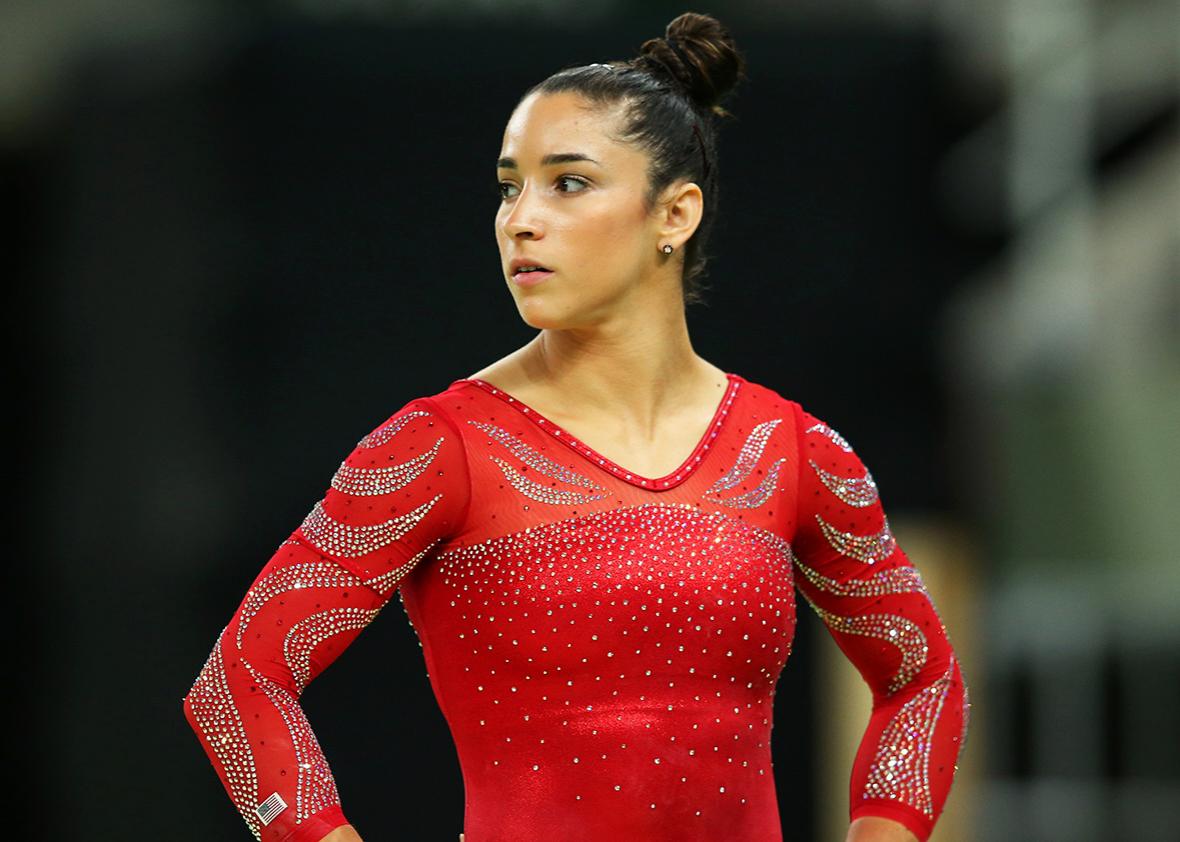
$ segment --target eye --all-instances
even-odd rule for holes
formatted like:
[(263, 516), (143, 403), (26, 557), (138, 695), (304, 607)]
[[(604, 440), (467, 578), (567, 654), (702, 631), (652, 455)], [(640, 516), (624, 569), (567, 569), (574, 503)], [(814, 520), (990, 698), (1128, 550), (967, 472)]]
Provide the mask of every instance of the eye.
[[(583, 192), (588, 187), (589, 183), (587, 180), (578, 176), (568, 175), (560, 175), (555, 180), (555, 184), (560, 184), (564, 182), (571, 182), (582, 186), (575, 189), (564, 189), (558, 192), (573, 193)], [(502, 200), (513, 197), (505, 191), (515, 188), (515, 185), (510, 182), (501, 181), (496, 184), (496, 192)]]
[(564, 181), (568, 181), (582, 185), (581, 187), (576, 190), (570, 191), (561, 191), (564, 192), (581, 192), (588, 186), (588, 182), (586, 180), (576, 176), (568, 175), (563, 175), (558, 177), (556, 181), (559, 183)]

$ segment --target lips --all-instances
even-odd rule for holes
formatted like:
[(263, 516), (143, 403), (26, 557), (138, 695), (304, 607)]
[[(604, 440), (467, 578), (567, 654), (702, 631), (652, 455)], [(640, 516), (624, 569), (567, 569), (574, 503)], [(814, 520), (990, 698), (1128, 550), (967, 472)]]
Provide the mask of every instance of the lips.
[(554, 270), (531, 258), (517, 257), (510, 262), (510, 272), (513, 282), (520, 286), (529, 286), (540, 282), (554, 274)]
[(510, 263), (510, 270), (513, 275), (527, 268), (534, 268), (546, 271), (552, 271), (551, 268), (537, 261), (527, 258), (519, 257), (513, 259)]
[(551, 270), (538, 270), (536, 271), (516, 271), (512, 276), (513, 282), (520, 286), (530, 286), (539, 283), (554, 274)]

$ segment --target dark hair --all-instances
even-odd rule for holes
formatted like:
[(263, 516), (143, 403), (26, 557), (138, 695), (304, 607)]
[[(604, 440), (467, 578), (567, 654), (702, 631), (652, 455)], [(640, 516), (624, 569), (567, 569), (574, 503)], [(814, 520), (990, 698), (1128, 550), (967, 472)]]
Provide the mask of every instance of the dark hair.
[(580, 94), (596, 107), (623, 102), (627, 106), (619, 139), (639, 144), (650, 156), (646, 205), (651, 212), (660, 193), (679, 178), (698, 183), (704, 197), (703, 215), (697, 229), (685, 245), (683, 287), (685, 304), (701, 302), (707, 256), (703, 251), (717, 210), (718, 176), (715, 117), (732, 117), (719, 103), (745, 76), (745, 62), (726, 29), (710, 15), (685, 12), (667, 24), (664, 37), (646, 40), (640, 47), (639, 55), (629, 60), (563, 68), (527, 91), (522, 100), (535, 92), (546, 94), (570, 91)]

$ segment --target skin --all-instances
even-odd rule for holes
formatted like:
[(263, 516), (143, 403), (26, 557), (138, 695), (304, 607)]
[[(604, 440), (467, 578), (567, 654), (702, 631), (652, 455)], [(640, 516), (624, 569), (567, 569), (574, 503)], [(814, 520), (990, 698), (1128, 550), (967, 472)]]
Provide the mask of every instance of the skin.
[(327, 835), (321, 838), (320, 842), (363, 842), (362, 838), (351, 825), (344, 825), (335, 829)]
[(851, 825), (845, 842), (918, 842), (917, 837), (901, 824), (888, 819), (876, 817), (865, 817), (857, 819)]
[[(496, 173), (503, 196), (494, 221), (503, 275), (522, 320), (539, 331), (530, 342), (473, 375), (518, 398), (617, 464), (648, 478), (661, 477), (679, 467), (705, 433), (728, 384), (724, 371), (696, 354), (689, 338), (682, 292), (683, 246), (699, 226), (704, 201), (698, 184), (681, 180), (668, 187), (650, 211), (644, 205), (649, 160), (645, 151), (616, 139), (623, 112), (617, 107), (595, 110), (576, 93), (531, 94), (516, 107), (505, 129)], [(876, 817), (859, 819), (851, 825), (845, 842), (917, 842), (900, 823)], [(512, 281), (510, 260), (521, 256), (555, 271), (551, 277), (536, 286), (522, 287)], [(323, 838), (322, 842), (361, 842), (356, 830), (347, 824)], [(556, 153), (579, 153), (593, 160), (543, 164), (542, 157)], [(675, 247), (671, 256), (660, 252), (665, 243)]]
[[(681, 289), (684, 245), (699, 225), (704, 202), (699, 185), (685, 180), (669, 186), (650, 213), (643, 203), (649, 162), (646, 152), (617, 138), (622, 109), (594, 110), (576, 93), (527, 96), (514, 111), (504, 132), (497, 175), (503, 197), (494, 222), (504, 278), (522, 319), (539, 331), (531, 342), (472, 376), (489, 381), (529, 405), (614, 462), (644, 477), (660, 477), (678, 468), (704, 434), (727, 387), (724, 371), (696, 354), (689, 339)], [(524, 256), (556, 272), (539, 285), (524, 288), (511, 281), (510, 260)], [(553, 153), (579, 153), (594, 160), (543, 165), (542, 156)], [(665, 243), (675, 247), (671, 256), (659, 251)]]

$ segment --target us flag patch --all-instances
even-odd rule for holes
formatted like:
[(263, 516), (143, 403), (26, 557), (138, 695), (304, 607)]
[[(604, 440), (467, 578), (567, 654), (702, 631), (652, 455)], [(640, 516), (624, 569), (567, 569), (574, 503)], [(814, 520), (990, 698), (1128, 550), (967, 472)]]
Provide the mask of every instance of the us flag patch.
[(278, 792), (274, 792), (256, 807), (256, 812), (265, 827), (267, 825), (288, 806)]

